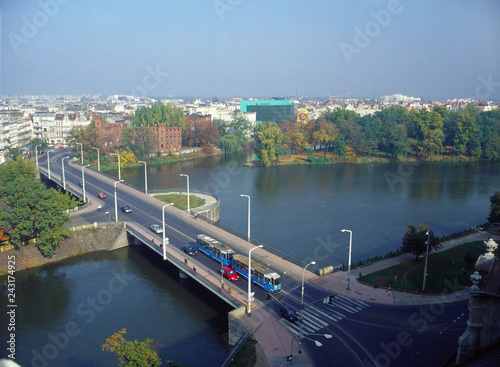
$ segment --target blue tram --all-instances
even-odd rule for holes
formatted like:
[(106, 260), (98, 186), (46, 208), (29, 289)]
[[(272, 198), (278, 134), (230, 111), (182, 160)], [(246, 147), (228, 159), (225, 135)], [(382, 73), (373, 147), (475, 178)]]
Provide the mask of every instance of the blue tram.
[(198, 250), (206, 255), (212, 259), (216, 260), (224, 266), (231, 266), (231, 262), (234, 252), (231, 248), (208, 236), (203, 234), (199, 234), (201, 235), (197, 235), (197, 246)]
[[(265, 290), (273, 293), (281, 289), (280, 279), (280, 275), (267, 267), (258, 262), (252, 260), (251, 266), (252, 266), (251, 282), (260, 286)], [(248, 257), (238, 254), (234, 254), (232, 257), (232, 262), (231, 266), (233, 270), (234, 270), (248, 280)]]

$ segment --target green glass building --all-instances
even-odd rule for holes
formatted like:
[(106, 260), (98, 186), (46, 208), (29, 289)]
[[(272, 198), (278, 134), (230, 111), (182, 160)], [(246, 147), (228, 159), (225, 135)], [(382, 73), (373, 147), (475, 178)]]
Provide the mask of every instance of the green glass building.
[(293, 101), (278, 98), (274, 98), (271, 100), (244, 100), (240, 101), (240, 111), (244, 113), (249, 112), (256, 112), (256, 124), (259, 124), (264, 121), (273, 121), (279, 124), (284, 120), (290, 120), (294, 114), (295, 108)]

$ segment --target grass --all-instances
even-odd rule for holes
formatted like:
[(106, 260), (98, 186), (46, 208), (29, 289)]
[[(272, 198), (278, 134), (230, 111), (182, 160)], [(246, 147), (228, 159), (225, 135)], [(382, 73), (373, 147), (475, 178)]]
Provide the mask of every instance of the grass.
[[(480, 255), (485, 252), (484, 242), (480, 241), (476, 241), (458, 246), (442, 252), (431, 254), (428, 259), (426, 287), (426, 292), (436, 294), (459, 290), (471, 285), (470, 276), (473, 271), (473, 264)], [(421, 291), (423, 284), (423, 277), (425, 262), (425, 257), (420, 257), (417, 262), (412, 261), (407, 263), (400, 264), (383, 270), (360, 277), (359, 280), (369, 284), (376, 284), (382, 287), (389, 287), (390, 282), (392, 289), (411, 291)], [(466, 257), (473, 259), (472, 265), (466, 262)], [(450, 283), (454, 285), (453, 290), (449, 288)], [(467, 271), (463, 275), (463, 269)]]
[[(174, 206), (182, 210), (187, 210), (187, 195), (168, 194), (170, 195), (158, 195), (154, 197), (167, 203), (174, 203)], [(191, 209), (205, 205), (205, 200), (195, 196), (190, 195), (190, 209)]]
[(228, 367), (254, 367), (256, 363), (257, 358), (256, 351), (256, 347), (257, 341), (253, 337), (249, 337), (245, 342), (233, 360)]

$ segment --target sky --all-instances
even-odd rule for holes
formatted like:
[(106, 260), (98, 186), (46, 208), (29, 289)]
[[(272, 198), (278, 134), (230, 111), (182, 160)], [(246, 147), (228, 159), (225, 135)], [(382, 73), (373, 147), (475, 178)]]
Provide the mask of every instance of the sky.
[(0, 95), (39, 94), (118, 94), (155, 97), (254, 98), (298, 96), (304, 98), (339, 96), (351, 98), (377, 98), (398, 93), (410, 96), (432, 99), (465, 98), (500, 100), (500, 0), (180, 0), (0, 0)]

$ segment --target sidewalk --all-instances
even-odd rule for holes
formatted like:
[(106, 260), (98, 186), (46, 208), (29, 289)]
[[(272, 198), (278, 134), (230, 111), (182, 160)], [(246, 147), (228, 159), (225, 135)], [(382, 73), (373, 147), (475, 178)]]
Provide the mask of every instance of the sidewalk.
[[(469, 294), (467, 290), (462, 291), (447, 295), (434, 295), (418, 294), (407, 292), (389, 290), (382, 288), (375, 288), (371, 286), (363, 284), (357, 281), (358, 275), (360, 272), (364, 275), (369, 274), (406, 262), (413, 261), (415, 257), (410, 254), (402, 254), (396, 257), (389, 258), (373, 263), (370, 265), (356, 269), (351, 274), (350, 290), (346, 290), (347, 282), (347, 271), (339, 271), (321, 277), (317, 277), (312, 281), (316, 284), (332, 291), (338, 294), (369, 302), (385, 304), (408, 305), (420, 305), (436, 303), (446, 303), (463, 301), (469, 299)], [(477, 241), (486, 241), (488, 238), (488, 233), (483, 231), (477, 232), (444, 242), (442, 243), (442, 247), (436, 252), (440, 252), (462, 244)], [(500, 240), (500, 235), (492, 235), (493, 239), (496, 241)]]

